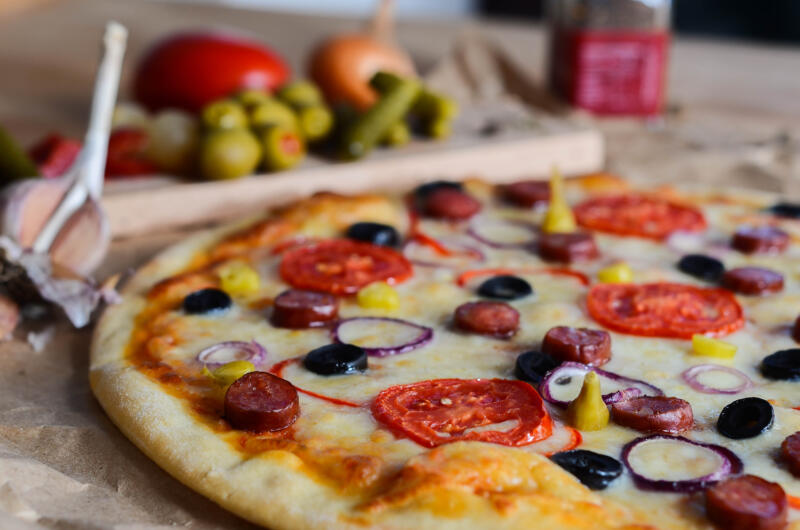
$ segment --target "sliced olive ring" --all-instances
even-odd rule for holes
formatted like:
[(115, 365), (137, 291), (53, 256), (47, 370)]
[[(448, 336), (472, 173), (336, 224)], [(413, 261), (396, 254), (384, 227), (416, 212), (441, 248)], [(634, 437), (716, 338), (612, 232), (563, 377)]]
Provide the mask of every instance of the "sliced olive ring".
[(774, 411), (772, 405), (764, 399), (756, 397), (749, 397), (734, 401), (723, 408), (717, 422), (717, 429), (722, 435), (732, 439), (748, 439), (759, 435), (772, 427), (774, 420)]
[(224, 311), (231, 307), (232, 301), (229, 295), (225, 292), (219, 289), (211, 288), (207, 288), (192, 293), (185, 297), (182, 305), (184, 311), (188, 314), (206, 314)]
[(366, 371), (368, 365), (366, 352), (361, 348), (351, 344), (333, 343), (315, 349), (309, 352), (305, 357), (303, 361), (303, 366), (310, 371), (320, 375), (330, 376), (328, 375), (350, 374), (362, 372)]
[(371, 243), (377, 245), (391, 247), (397, 247), (400, 243), (400, 237), (396, 229), (391, 226), (374, 222), (361, 222), (353, 224), (349, 227), (346, 233), (346, 237), (350, 239)]
[(439, 180), (426, 183), (416, 187), (413, 193), (414, 197), (418, 199), (423, 199), (435, 191), (444, 188), (454, 189), (459, 191), (463, 189), (463, 185), (459, 182)]
[(800, 219), (800, 203), (795, 203), (779, 202), (766, 210), (776, 216), (795, 219)]
[(527, 281), (521, 278), (510, 275), (500, 275), (489, 279), (483, 282), (478, 288), (477, 293), (483, 297), (502, 300), (516, 300), (533, 294), (533, 289)]
[(560, 365), (560, 362), (549, 355), (537, 350), (532, 350), (519, 355), (516, 360), (514, 375), (518, 379), (537, 385), (542, 381), (546, 374)]
[(715, 258), (700, 254), (690, 254), (682, 257), (677, 264), (678, 269), (686, 274), (702, 280), (713, 282), (719, 281), (725, 271), (723, 263)]
[(794, 348), (792, 349), (780, 350), (764, 358), (760, 366), (760, 370), (763, 376), (770, 379), (783, 380), (800, 380), (800, 348)]
[(551, 457), (552, 461), (573, 475), (583, 484), (593, 490), (601, 490), (607, 488), (609, 484), (621, 475), (623, 469), (621, 462), (612, 457), (587, 450), (573, 450), (555, 454)]

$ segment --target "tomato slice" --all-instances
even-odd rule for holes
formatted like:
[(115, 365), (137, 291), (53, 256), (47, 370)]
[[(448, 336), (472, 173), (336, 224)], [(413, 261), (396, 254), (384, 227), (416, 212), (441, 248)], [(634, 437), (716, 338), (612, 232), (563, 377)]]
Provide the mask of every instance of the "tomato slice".
[[(533, 443), (547, 438), (552, 435), (553, 423), (539, 394), (528, 384), (521, 381), (497, 379), (439, 379), (389, 387), (378, 394), (372, 405), (372, 413), (376, 420), (398, 435), (407, 437), (421, 445), (430, 448), (457, 441), (479, 441), (517, 447)], [(491, 425), (497, 425), (497, 430), (490, 429)]]
[(724, 336), (740, 329), (744, 325), (743, 310), (731, 292), (722, 289), (697, 287), (689, 285), (673, 283), (652, 283), (648, 284), (597, 284), (587, 294), (587, 308), (591, 317), (603, 326), (612, 330), (633, 335), (688, 339), (694, 334), (703, 334), (715, 336)]
[(335, 239), (296, 248), (285, 253), (280, 266), (281, 277), (293, 287), (337, 294), (353, 294), (366, 285), (376, 281), (385, 281), (390, 284), (397, 284), (409, 278), (413, 272), (411, 263), (401, 254), (393, 249), (368, 243), (344, 239)]
[(700, 211), (692, 207), (671, 202), (660, 198), (631, 194), (600, 196), (586, 200), (575, 207), (574, 212), (577, 222), (582, 226), (589, 229), (624, 236), (633, 236), (661, 240), (678, 231), (700, 231), (706, 228), (705, 218)]

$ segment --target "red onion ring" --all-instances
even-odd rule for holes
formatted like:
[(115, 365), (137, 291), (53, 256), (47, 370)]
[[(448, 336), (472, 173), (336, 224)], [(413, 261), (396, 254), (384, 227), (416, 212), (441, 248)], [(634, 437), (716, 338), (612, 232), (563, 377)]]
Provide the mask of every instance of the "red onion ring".
[(378, 357), (382, 357), (406, 353), (418, 348), (428, 343), (433, 337), (433, 329), (400, 319), (381, 317), (357, 317), (353, 318), (345, 319), (339, 321), (332, 330), (333, 339), (337, 342), (342, 343), (347, 343), (341, 339), (343, 327), (356, 322), (363, 323), (366, 321), (371, 321), (375, 322), (379, 321), (388, 322), (409, 327), (418, 330), (418, 335), (408, 342), (400, 344), (368, 348), (361, 346), (368, 355)]
[[(473, 219), (467, 230), (467, 234), (476, 240), (492, 248), (499, 249), (515, 249), (528, 248), (536, 242), (538, 230), (535, 226), (523, 221), (505, 220), (488, 220), (484, 218)], [(478, 228), (480, 224), (488, 222), (504, 223), (513, 227), (520, 227), (528, 229), (531, 233), (530, 239), (516, 243), (508, 242), (509, 243), (495, 241), (481, 234)]]
[(555, 399), (550, 387), (562, 377), (573, 377), (573, 375), (585, 375), (590, 371), (594, 371), (600, 377), (619, 383), (623, 383), (626, 387), (621, 390), (611, 393), (602, 395), (604, 403), (609, 404), (638, 395), (659, 396), (665, 395), (662, 390), (646, 382), (596, 368), (576, 362), (566, 362), (547, 373), (540, 385), (540, 391), (544, 399), (550, 403), (565, 408), (570, 402)]
[[(196, 357), (197, 361), (211, 366), (221, 365), (229, 362), (242, 360), (249, 361), (255, 365), (259, 365), (265, 360), (267, 353), (264, 347), (255, 341), (248, 342), (238, 341), (226, 341), (208, 347), (202, 350)], [(226, 357), (221, 351), (223, 350), (233, 350), (233, 354), (229, 353)]]
[[(621, 459), (631, 474), (635, 485), (641, 489), (653, 491), (668, 492), (689, 493), (700, 491), (732, 474), (739, 474), (743, 468), (743, 463), (737, 455), (727, 448), (717, 445), (698, 442), (690, 440), (684, 437), (656, 434), (635, 439), (623, 446)], [(640, 444), (655, 439), (665, 439), (697, 446), (711, 450), (723, 459), (721, 466), (713, 472), (706, 475), (691, 479), (673, 481), (660, 479), (651, 479), (636, 471), (630, 463), (630, 453)]]
[[(683, 379), (690, 387), (699, 392), (710, 394), (726, 394), (728, 395), (737, 394), (752, 387), (753, 383), (749, 377), (740, 371), (730, 367), (714, 364), (703, 364), (701, 365), (696, 365), (684, 371), (681, 375)], [(742, 381), (738, 386), (727, 389), (721, 389), (712, 387), (705, 385), (699, 381), (698, 376), (701, 374), (710, 371), (717, 371), (727, 373), (736, 376)]]

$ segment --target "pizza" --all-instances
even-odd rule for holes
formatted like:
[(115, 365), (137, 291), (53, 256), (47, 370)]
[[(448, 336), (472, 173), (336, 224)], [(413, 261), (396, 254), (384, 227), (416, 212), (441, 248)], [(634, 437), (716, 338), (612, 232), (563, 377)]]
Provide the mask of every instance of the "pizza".
[(96, 329), (91, 350), (90, 380), (95, 395), (114, 422), (148, 456), (183, 483), (248, 520), (272, 528), (507, 528), (511, 529), (800, 528), (800, 206), (753, 192), (671, 188), (639, 189), (612, 175), (598, 174), (563, 181), (525, 181), (496, 185), (477, 180), (428, 182), (404, 193), (374, 193), (347, 197), (324, 192), (251, 219), (193, 236), (145, 264), (121, 290), (121, 302), (106, 309)]

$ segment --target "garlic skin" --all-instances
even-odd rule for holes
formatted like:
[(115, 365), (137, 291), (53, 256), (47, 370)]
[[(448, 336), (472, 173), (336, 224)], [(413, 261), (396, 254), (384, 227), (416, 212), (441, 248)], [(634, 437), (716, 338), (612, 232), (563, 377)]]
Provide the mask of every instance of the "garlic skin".
[[(11, 185), (4, 189), (0, 198), (0, 231), (18, 243), (24, 248), (31, 247), (37, 236), (57, 206), (69, 186), (69, 182), (64, 179), (47, 180), (41, 179), (28, 179)], [(81, 276), (87, 276), (97, 268), (104, 258), (111, 240), (111, 236), (109, 224), (97, 201), (90, 199), (71, 216), (56, 237), (50, 251), (53, 261)]]

